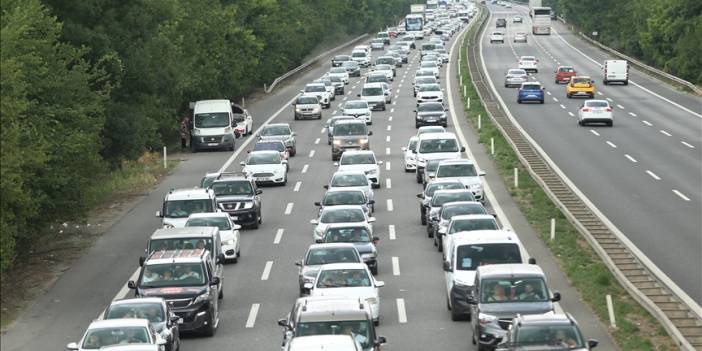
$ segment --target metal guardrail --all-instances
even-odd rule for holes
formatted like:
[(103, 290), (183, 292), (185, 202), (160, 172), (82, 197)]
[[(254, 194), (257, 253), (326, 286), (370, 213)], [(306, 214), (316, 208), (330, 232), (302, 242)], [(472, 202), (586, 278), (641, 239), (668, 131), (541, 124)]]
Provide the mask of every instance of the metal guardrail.
[(469, 67), (474, 86), (491, 118), (517, 154), (521, 162), (535, 180), (589, 243), (615, 277), (639, 303), (653, 315), (683, 350), (702, 350), (702, 309), (663, 273), (618, 230), (574, 185), (530, 136), (522, 128), (506, 108), (506, 106), (487, 79), (480, 53), (479, 44), (480, 36), (486, 26), (488, 15), (481, 14), (482, 25), (470, 35), (467, 55)]
[(331, 49), (326, 51), (310, 60), (295, 68), (287, 72), (281, 76), (277, 78), (268, 86), (264, 85), (264, 89), (265, 93), (269, 93), (275, 88), (277, 84), (291, 76), (302, 70), (333, 52), (350, 45), (355, 43), (369, 35), (366, 33)]

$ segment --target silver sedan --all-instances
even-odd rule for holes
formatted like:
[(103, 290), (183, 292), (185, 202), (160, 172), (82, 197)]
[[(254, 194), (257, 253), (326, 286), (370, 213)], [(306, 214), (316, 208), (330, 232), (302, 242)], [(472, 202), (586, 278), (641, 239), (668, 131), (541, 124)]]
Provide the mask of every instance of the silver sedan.
[(521, 86), (522, 83), (527, 82), (528, 78), (527, 72), (522, 69), (510, 69), (505, 76), (504, 86), (508, 88), (514, 86)]

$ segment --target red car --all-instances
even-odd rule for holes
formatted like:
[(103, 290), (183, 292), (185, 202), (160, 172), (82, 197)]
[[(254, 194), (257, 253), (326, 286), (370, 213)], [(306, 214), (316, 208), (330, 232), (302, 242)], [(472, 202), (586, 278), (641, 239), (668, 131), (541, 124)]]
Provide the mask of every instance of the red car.
[(398, 33), (398, 32), (397, 28), (393, 27), (389, 27), (391, 28), (387, 28), (387, 31), (391, 39), (392, 38), (396, 38)]
[(576, 76), (576, 72), (572, 66), (558, 66), (558, 67), (555, 72), (556, 73), (555, 78), (555, 83), (557, 84), (564, 83), (568, 83), (573, 76)]

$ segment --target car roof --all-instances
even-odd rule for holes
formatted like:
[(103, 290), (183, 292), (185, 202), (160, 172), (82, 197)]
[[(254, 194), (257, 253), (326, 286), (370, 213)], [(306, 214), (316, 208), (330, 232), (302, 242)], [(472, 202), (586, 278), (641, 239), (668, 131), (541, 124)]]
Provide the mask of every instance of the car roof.
[(481, 202), (477, 201), (452, 201), (454, 202), (449, 202), (442, 205), (442, 207), (460, 206), (464, 205), (479, 206), (484, 207)]
[(338, 211), (348, 209), (357, 209), (363, 211), (363, 209), (361, 205), (336, 205), (334, 206), (326, 206), (323, 210), (323, 212), (330, 211)]
[(143, 327), (148, 328), (150, 322), (146, 319), (130, 318), (122, 318), (118, 319), (94, 320), (87, 329), (107, 328), (128, 327)]
[(200, 237), (200, 236), (204, 238), (213, 236), (219, 230), (217, 227), (205, 226), (195, 226), (191, 227), (167, 228), (162, 228), (156, 229), (153, 233), (150, 238), (153, 239), (177, 238), (180, 237)]
[(457, 139), (455, 134), (451, 132), (442, 132), (438, 133), (425, 133), (420, 135), (420, 140), (435, 139)]
[(225, 212), (205, 212), (201, 213), (193, 213), (189, 215), (188, 219), (207, 218), (229, 218), (229, 214)]
[(342, 171), (337, 171), (332, 174), (332, 178), (338, 175), (347, 175), (351, 174), (358, 175), (356, 174), (364, 175), (365, 177), (365, 173), (363, 171), (357, 170), (340, 170)]
[(268, 123), (263, 126), (264, 128), (266, 127), (281, 126), (285, 126), (290, 127), (290, 124), (288, 123)]
[(383, 83), (374, 82), (372, 83), (365, 83), (363, 86), (363, 88), (382, 88), (384, 87)]
[(249, 155), (260, 154), (269, 154), (274, 155), (272, 154), (279, 155), (280, 155), (280, 152), (276, 150), (253, 150), (249, 152)]
[(334, 263), (326, 264), (321, 266), (320, 271), (328, 270), (347, 269), (363, 269), (367, 268), (367, 266), (364, 262), (352, 263), (347, 262), (345, 263)]
[(166, 196), (168, 201), (177, 200), (202, 199), (206, 199), (214, 197), (214, 193), (210, 190), (201, 188), (191, 188), (171, 189)]
[(344, 157), (344, 155), (358, 155), (369, 154), (375, 156), (375, 155), (374, 151), (370, 150), (348, 150), (343, 153), (341, 157)]
[(355, 228), (357, 227), (369, 229), (369, 225), (365, 222), (351, 222), (347, 223), (333, 223), (329, 224), (327, 230), (333, 228)]
[(301, 336), (295, 337), (290, 340), (290, 345), (289, 350), (293, 350), (298, 351), (298, 350), (313, 351), (335, 350), (342, 351), (357, 350), (354, 340), (351, 335), (340, 335), (317, 335)]
[(574, 319), (571, 314), (561, 314), (550, 312), (545, 314), (527, 315), (519, 315), (515, 317), (520, 325), (533, 325), (531, 324), (540, 325), (576, 325), (577, 323)]
[(460, 193), (465, 192), (472, 192), (468, 189), (464, 189), (445, 189), (437, 190), (434, 194), (435, 198), (437, 195), (444, 194)]
[(516, 275), (521, 276), (536, 276), (545, 277), (543, 270), (538, 265), (532, 264), (498, 264), (494, 265), (489, 265), (479, 266), (477, 270), (482, 278), (503, 277), (512, 277)]
[(521, 247), (521, 242), (516, 233), (508, 230), (501, 229), (499, 230), (478, 230), (462, 232), (457, 232), (452, 234), (454, 243), (458, 245), (476, 243), (518, 243)]
[(476, 165), (473, 161), (469, 159), (465, 159), (461, 158), (462, 159), (448, 159), (440, 160), (439, 166), (444, 165), (462, 165), (460, 164), (469, 165)]
[(165, 300), (161, 297), (139, 297), (137, 298), (129, 298), (117, 300), (113, 300), (110, 304), (110, 306), (123, 305), (133, 304), (150, 303), (154, 303), (165, 304)]
[(491, 219), (496, 221), (495, 217), (493, 215), (487, 214), (468, 214), (466, 215), (455, 215), (451, 217), (451, 221), (471, 220), (486, 219)]

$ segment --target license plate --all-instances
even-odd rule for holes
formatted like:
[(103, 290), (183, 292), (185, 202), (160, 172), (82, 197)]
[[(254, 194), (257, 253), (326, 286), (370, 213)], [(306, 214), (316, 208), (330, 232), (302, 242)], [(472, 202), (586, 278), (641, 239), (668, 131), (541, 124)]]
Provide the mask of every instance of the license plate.
[(536, 95), (529, 95), (526, 97), (536, 98)]
[(211, 146), (215, 146), (218, 144), (216, 143), (209, 143), (206, 145)]
[(593, 113), (598, 114), (602, 113), (602, 111), (594, 110), (593, 109)]
[(184, 322), (183, 318), (179, 318), (178, 320), (178, 324), (183, 324)]
[(234, 221), (238, 220), (238, 216), (230, 216), (233, 221)]
[(428, 119), (427, 122), (436, 122), (436, 119)]

